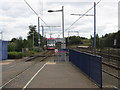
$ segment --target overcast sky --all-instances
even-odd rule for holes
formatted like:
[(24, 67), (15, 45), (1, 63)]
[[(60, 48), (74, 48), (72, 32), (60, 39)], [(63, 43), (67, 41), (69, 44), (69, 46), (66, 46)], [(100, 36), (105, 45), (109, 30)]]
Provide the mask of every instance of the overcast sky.
[[(79, 34), (81, 37), (85, 37), (90, 38), (90, 35), (93, 35), (93, 24), (94, 26), (93, 18), (92, 16), (86, 17), (81, 18), (78, 22), (73, 25), (70, 29), (66, 30), (71, 24), (79, 18), (79, 16), (74, 16), (69, 14), (82, 14), (84, 13), (93, 6), (94, 2), (98, 2), (100, 0), (26, 0), (31, 6), (39, 15), (47, 24), (49, 26), (61, 26), (61, 12), (48, 13), (47, 11), (50, 9), (55, 10), (59, 10), (64, 6), (65, 26), (65, 37), (69, 36), (68, 35), (68, 31), (75, 31), (79, 31)], [(28, 26), (31, 25), (37, 25), (37, 17), (33, 12), (26, 4), (24, 1), (25, 0), (0, 0), (0, 31), (4, 32), (3, 33), (3, 39), (6, 40), (10, 40), (15, 37), (16, 38), (20, 37), (21, 36), (25, 39), (29, 31)], [(107, 33), (117, 32), (118, 30), (118, 0), (101, 0), (101, 1), (97, 6), (97, 32), (99, 35), (100, 36), (104, 35)], [(46, 37), (50, 37), (50, 35), (48, 34), (52, 33), (52, 37), (62, 37), (62, 32), (61, 27), (53, 27), (49, 28), (45, 27), (45, 33)], [(70, 35), (78, 35), (77, 33), (73, 33), (71, 32)], [(87, 14), (93, 14), (93, 8), (92, 10)], [(41, 24), (44, 26), (47, 26), (42, 22)]]

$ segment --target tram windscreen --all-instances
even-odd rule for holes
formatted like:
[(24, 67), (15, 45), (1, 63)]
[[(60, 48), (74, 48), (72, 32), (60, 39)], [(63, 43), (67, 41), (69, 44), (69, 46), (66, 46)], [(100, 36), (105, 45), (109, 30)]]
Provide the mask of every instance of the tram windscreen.
[(56, 40), (48, 40), (47, 44), (54, 44), (54, 41)]

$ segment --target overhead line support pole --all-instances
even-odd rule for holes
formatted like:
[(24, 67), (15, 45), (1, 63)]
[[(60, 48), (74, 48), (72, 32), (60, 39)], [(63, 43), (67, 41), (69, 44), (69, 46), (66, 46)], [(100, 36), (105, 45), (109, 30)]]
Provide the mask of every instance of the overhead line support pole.
[(61, 48), (65, 49), (66, 47), (65, 43), (64, 30), (64, 6), (62, 6), (62, 31), (63, 35), (62, 33), (63, 37), (63, 47)]
[(38, 48), (40, 51), (40, 26), (39, 28), (40, 25), (40, 21), (38, 16)]
[(96, 52), (96, 3), (94, 1), (94, 55)]

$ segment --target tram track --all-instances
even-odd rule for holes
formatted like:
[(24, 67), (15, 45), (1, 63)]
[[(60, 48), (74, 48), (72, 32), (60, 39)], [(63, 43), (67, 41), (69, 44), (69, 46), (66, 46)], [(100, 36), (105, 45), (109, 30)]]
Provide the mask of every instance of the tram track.
[[(96, 52), (97, 55), (100, 55), (102, 58), (102, 64), (107, 66), (108, 67), (109, 67), (116, 70), (120, 70), (120, 66), (119, 65), (120, 62), (119, 59), (117, 63), (115, 58), (115, 60), (112, 60), (114, 59), (107, 61), (109, 60), (106, 60), (110, 58), (106, 57), (101, 56), (102, 55), (100, 53)], [(93, 54), (93, 52), (88, 50), (86, 52), (85, 50), (81, 52), (89, 53), (88, 54), (90, 53), (91, 54)], [(79, 49), (77, 48), (73, 48), (76, 50), (77, 50)], [(79, 51), (82, 51), (81, 50), (80, 48)], [(117, 58), (118, 58), (118, 57), (117, 56)]]
[(102, 61), (102, 71), (107, 74), (117, 79), (120, 79), (119, 73), (120, 69), (120, 66), (118, 64), (116, 65), (103, 60)]
[(120, 77), (111, 73), (107, 72), (109, 71), (103, 70), (101, 71), (109, 75), (114, 77), (115, 78), (120, 80)]
[(4, 66), (3, 68), (5, 71), (15, 67), (17, 65), (24, 62), (30, 61), (37, 58), (41, 55), (43, 55), (47, 53), (47, 51), (43, 51), (45, 52), (40, 53), (40, 55), (33, 56), (27, 57), (29, 58), (22, 59), (18, 61), (14, 61), (16, 62), (12, 64), (13, 65), (7, 66), (8, 67), (4, 69)]
[(3, 84), (0, 86), (0, 90), (1, 89), (11, 82), (17, 78), (21, 75), (28, 70), (29, 70), (37, 64), (41, 62), (46, 60), (53, 52), (49, 51), (48, 52), (44, 52), (44, 53), (40, 55), (45, 55), (45, 57), (41, 57), (39, 56), (35, 58), (30, 60), (26, 60), (23, 62), (27, 61), (25, 62), (31, 62), (31, 60), (35, 61), (33, 62), (32, 63), (32, 64), (27, 67), (26, 68), (15, 75), (13, 77), (9, 78), (10, 79), (4, 82), (3, 80)]

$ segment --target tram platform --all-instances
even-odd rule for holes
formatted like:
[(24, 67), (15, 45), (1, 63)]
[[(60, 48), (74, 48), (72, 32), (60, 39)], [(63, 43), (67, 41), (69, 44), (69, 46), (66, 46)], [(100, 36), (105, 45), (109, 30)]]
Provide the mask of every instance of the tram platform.
[(91, 80), (89, 80), (87, 76), (86, 76), (77, 68), (71, 63), (69, 62), (59, 62), (49, 61), (51, 62), (47, 62), (45, 66), (43, 67), (45, 68), (42, 68), (41, 72), (37, 75), (29, 85), (27, 88), (99, 88), (98, 86), (94, 84)]

